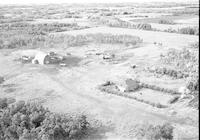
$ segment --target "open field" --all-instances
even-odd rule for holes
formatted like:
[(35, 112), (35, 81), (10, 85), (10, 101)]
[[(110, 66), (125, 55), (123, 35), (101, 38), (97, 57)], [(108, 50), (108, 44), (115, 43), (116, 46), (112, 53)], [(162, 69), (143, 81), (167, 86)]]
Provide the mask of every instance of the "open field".
[[(197, 4), (169, 3), (169, 5), (161, 3), (157, 5), (147, 4), (125, 4), (120, 7), (116, 4), (82, 5), (46, 5), (24, 6), (0, 6), (0, 98), (13, 98), (17, 101), (36, 102), (47, 108), (53, 113), (70, 114), (83, 114), (87, 116), (87, 120), (91, 125), (91, 127), (96, 127), (95, 132), (88, 129), (89, 134), (83, 137), (77, 137), (79, 130), (82, 136), (82, 128), (86, 129), (85, 125), (75, 133), (70, 130), (68, 134), (62, 135), (60, 129), (60, 139), (78, 139), (104, 140), (119, 139), (142, 139), (147, 140), (168, 139), (172, 140), (192, 139), (196, 140), (199, 138), (198, 125), (199, 102), (198, 81), (199, 80), (198, 71), (199, 35), (195, 34), (176, 32), (172, 33), (163, 30), (170, 28), (177, 30), (181, 28), (195, 27), (195, 31), (199, 30), (197, 22), (197, 8), (187, 8), (198, 6)], [(175, 24), (161, 24), (157, 22), (162, 19), (162, 14), (166, 14)], [(146, 22), (154, 28), (160, 30), (146, 30), (146, 26), (142, 26)], [(140, 23), (142, 28), (138, 29), (135, 25), (136, 22)], [(127, 16), (133, 15), (135, 19), (128, 19)], [(166, 123), (169, 125), (165, 131), (164, 127)], [(22, 137), (17, 130), (18, 139)], [(6, 139), (1, 133), (0, 139)], [(3, 115), (0, 113), (0, 120), (2, 121)], [(174, 14), (178, 14), (178, 18), (174, 18)], [(77, 120), (70, 120), (77, 124)], [(183, 8), (185, 13), (181, 15)], [(1, 109), (1, 99), (0, 101), (0, 112), (3, 106)], [(39, 129), (43, 128), (41, 123)], [(6, 137), (11, 138), (11, 134)], [(104, 18), (95, 18), (100, 16)], [(56, 128), (53, 131), (55, 135)]]

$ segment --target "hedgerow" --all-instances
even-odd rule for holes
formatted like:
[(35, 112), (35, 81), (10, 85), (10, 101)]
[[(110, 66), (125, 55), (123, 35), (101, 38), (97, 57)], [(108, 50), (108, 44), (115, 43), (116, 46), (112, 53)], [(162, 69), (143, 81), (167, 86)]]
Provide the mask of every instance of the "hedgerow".
[(138, 98), (138, 97), (130, 95), (125, 92), (123, 92), (119, 91), (118, 87), (114, 84), (112, 83), (111, 85), (107, 85), (103, 84), (98, 87), (100, 91), (101, 90), (102, 92), (106, 92), (106, 93), (115, 95), (131, 99), (136, 100), (136, 101), (144, 103), (153, 106), (151, 107), (162, 108), (166, 108), (169, 106), (158, 103), (153, 103), (153, 102)]

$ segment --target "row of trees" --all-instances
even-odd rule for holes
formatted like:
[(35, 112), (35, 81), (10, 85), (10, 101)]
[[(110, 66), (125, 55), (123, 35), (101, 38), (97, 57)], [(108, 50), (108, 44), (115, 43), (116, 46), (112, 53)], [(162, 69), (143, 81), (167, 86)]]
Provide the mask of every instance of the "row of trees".
[(139, 37), (135, 36), (127, 35), (117, 35), (109, 34), (98, 33), (94, 34), (90, 34), (80, 35), (75, 35), (77, 36), (63, 34), (59, 36), (57, 35), (50, 35), (48, 39), (50, 45), (51, 44), (63, 43), (69, 46), (78, 46), (90, 43), (108, 44), (122, 44), (129, 45), (127, 44), (136, 45), (138, 43), (142, 42), (142, 41)]
[(54, 32), (58, 32), (70, 30), (75, 30), (85, 28), (87, 27), (81, 27), (74, 23), (70, 24), (66, 23), (43, 23), (39, 24), (19, 23), (13, 23), (11, 24), (2, 24), (0, 27), (0, 49), (3, 48), (10, 48), (29, 47), (43, 46), (48, 37), (48, 33)]

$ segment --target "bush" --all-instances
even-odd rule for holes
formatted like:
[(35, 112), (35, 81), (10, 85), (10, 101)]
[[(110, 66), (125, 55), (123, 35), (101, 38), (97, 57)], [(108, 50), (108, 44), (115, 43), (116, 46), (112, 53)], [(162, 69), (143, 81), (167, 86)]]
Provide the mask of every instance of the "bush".
[(142, 125), (139, 129), (137, 133), (139, 133), (136, 135), (139, 135), (146, 138), (146, 139), (151, 140), (173, 140), (173, 131), (174, 127), (170, 124), (168, 123), (166, 123), (162, 125), (155, 125), (157, 126), (149, 125)]
[(7, 99), (5, 98), (0, 100), (0, 139), (2, 140), (19, 139), (23, 140), (27, 139), (27, 140), (31, 139), (52, 140), (52, 139), (56, 140), (60, 140), (79, 139), (84, 137), (87, 133), (86, 133), (89, 127), (86, 116), (82, 115), (73, 116), (65, 114), (58, 114), (50, 112), (49, 110), (38, 104), (32, 103), (25, 103), (24, 101), (20, 101), (14, 104), (10, 105), (7, 104)]

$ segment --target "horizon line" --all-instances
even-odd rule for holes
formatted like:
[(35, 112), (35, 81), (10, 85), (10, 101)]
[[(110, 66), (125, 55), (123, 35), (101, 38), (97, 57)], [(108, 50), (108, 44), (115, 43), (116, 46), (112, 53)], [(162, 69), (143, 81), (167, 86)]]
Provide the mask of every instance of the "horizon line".
[(40, 3), (35, 2), (23, 3), (1, 3), (0, 1), (0, 5), (48, 5), (53, 4), (51, 5), (56, 4), (54, 5), (59, 4), (57, 5), (62, 4), (125, 4), (129, 3), (136, 4), (140, 4), (145, 3), (143, 4), (147, 3), (145, 4), (154, 3), (184, 3), (199, 4), (199, 0), (194, 0), (178, 1), (180, 0), (174, 1), (171, 0), (167, 1), (163, 1), (153, 0), (151, 1), (147, 1), (133, 2), (129, 1), (123, 2), (46, 2), (42, 3), (44, 2)]

